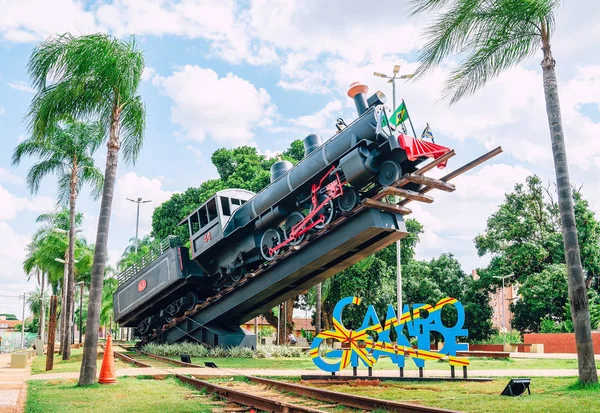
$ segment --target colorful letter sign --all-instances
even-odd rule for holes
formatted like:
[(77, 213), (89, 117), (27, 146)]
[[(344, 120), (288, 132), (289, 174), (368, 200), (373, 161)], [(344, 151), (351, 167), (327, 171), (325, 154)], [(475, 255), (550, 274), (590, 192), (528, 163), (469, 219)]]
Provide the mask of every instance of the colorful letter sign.
[[(323, 332), (314, 339), (310, 351), (311, 357), (316, 366), (327, 372), (337, 372), (351, 365), (358, 368), (359, 362), (368, 367), (372, 367), (380, 356), (388, 356), (399, 367), (404, 367), (405, 355), (412, 357), (417, 367), (424, 367), (426, 360), (437, 360), (448, 357), (451, 366), (465, 366), (469, 364), (468, 359), (456, 357), (457, 351), (467, 351), (467, 344), (457, 343), (457, 337), (467, 337), (468, 331), (462, 328), (464, 324), (464, 307), (455, 298), (444, 298), (434, 306), (426, 304), (413, 304), (411, 313), (408, 305), (404, 305), (402, 317), (398, 320), (394, 307), (389, 304), (384, 324), (380, 322), (373, 306), (369, 306), (361, 326), (355, 331), (347, 329), (342, 322), (342, 312), (347, 305), (360, 305), (361, 299), (357, 297), (346, 297), (337, 303), (333, 312), (333, 330)], [(443, 325), (441, 317), (441, 309), (447, 305), (453, 305), (458, 315), (456, 324), (450, 327)], [(330, 351), (323, 356), (320, 351), (320, 347), (328, 338), (341, 342), (344, 348)], [(444, 346), (438, 351), (430, 351), (430, 335), (433, 331), (443, 335)], [(391, 342), (390, 333), (393, 327), (398, 338), (396, 343)], [(409, 343), (409, 337), (414, 337), (418, 340), (416, 349)], [(369, 331), (377, 332), (377, 342), (369, 335)]]

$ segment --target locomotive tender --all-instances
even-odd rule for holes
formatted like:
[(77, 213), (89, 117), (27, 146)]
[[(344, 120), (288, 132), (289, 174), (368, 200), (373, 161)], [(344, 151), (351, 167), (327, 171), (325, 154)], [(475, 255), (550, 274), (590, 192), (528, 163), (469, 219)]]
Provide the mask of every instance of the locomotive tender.
[[(324, 143), (319, 135), (310, 134), (304, 140), (305, 158), (295, 166), (284, 160), (277, 161), (271, 168), (271, 184), (256, 194), (242, 189), (229, 189), (218, 192), (195, 211), (181, 221), (179, 225), (187, 225), (190, 235), (190, 249), (185, 248), (175, 239), (171, 239), (143, 263), (143, 268), (129, 268), (119, 276), (119, 286), (114, 299), (115, 320), (123, 326), (136, 326), (136, 335), (141, 336), (194, 308), (199, 301), (204, 301), (219, 291), (290, 249), (297, 248), (314, 233), (325, 229), (339, 215), (350, 215), (363, 199), (398, 181), (405, 174), (415, 171), (418, 164), (428, 157), (438, 158), (448, 152), (448, 148), (409, 137), (396, 131), (389, 125), (383, 126), (385, 95), (379, 91), (367, 98), (368, 87), (357, 82), (351, 85), (347, 95), (355, 101), (358, 117), (347, 126), (341, 118), (337, 123), (338, 132)], [(416, 192), (421, 187), (416, 182), (403, 187)]]

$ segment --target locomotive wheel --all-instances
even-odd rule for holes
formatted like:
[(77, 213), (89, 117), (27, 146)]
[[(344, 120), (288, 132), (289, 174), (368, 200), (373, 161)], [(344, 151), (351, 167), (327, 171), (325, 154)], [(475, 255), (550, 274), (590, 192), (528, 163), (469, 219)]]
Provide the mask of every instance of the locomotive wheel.
[(136, 331), (138, 332), (140, 336), (144, 336), (148, 331), (150, 326), (150, 318), (146, 318), (136, 327)]
[[(323, 215), (325, 216), (325, 220), (322, 223), (315, 225), (314, 229), (319, 230), (323, 229), (323, 228), (334, 220), (336, 213), (335, 206), (333, 200), (329, 200), (321, 209), (313, 219), (314, 220), (318, 219)], [(312, 206), (311, 209), (312, 211)]]
[(400, 165), (394, 161), (388, 160), (383, 163), (380, 168), (378, 175), (378, 180), (381, 185), (386, 186), (390, 186), (400, 179), (402, 175), (402, 171)]
[(345, 186), (343, 193), (337, 200), (337, 205), (340, 211), (343, 213), (351, 212), (360, 202), (360, 198), (358, 192), (354, 188), (349, 186)]
[[(304, 219), (304, 215), (300, 212), (292, 212), (287, 218), (284, 224), (285, 231), (284, 232), (285, 238), (286, 240), (290, 238), (292, 228)], [(306, 232), (292, 241), (290, 241), (288, 245), (295, 246), (300, 244), (305, 238)]]
[(187, 294), (186, 292), (185, 300), (183, 306), (182, 306), (184, 311), (181, 313), (184, 313), (185, 311), (189, 311), (194, 309), (198, 301), (197, 296), (194, 292), (188, 292)]
[(175, 318), (171, 313), (166, 310), (161, 310), (160, 314), (160, 318), (164, 324), (170, 324), (173, 320)]
[(230, 277), (233, 282), (236, 282), (242, 279), (246, 274), (246, 269), (243, 267), (242, 266), (239, 270), (235, 271), (230, 274)]
[(272, 255), (269, 254), (269, 249), (276, 246), (282, 242), (282, 237), (280, 231), (277, 229), (270, 228), (262, 234), (261, 243), (261, 254), (264, 259), (268, 261), (272, 261), (279, 254), (280, 250), (279, 250)]

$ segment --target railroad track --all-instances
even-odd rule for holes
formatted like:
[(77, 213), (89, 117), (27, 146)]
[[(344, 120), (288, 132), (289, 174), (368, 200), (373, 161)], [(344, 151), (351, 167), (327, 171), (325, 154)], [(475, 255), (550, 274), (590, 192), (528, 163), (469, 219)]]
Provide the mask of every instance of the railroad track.
[[(314, 387), (251, 376), (247, 376), (221, 383), (198, 378), (193, 375), (174, 374), (180, 381), (196, 389), (204, 391), (217, 397), (229, 403), (234, 403), (239, 406), (245, 406), (238, 409), (229, 405), (222, 411), (242, 411), (246, 408), (250, 408), (268, 412), (297, 413), (315, 413), (379, 411), (409, 413), (460, 413), (451, 410), (373, 398), (326, 390)], [(141, 354), (145, 357), (144, 362), (123, 353), (115, 351), (115, 355), (123, 360), (142, 367), (156, 367), (151, 365), (153, 361), (181, 366), (182, 362), (149, 353)], [(182, 363), (187, 367), (202, 367), (189, 363)], [(164, 370), (165, 374), (173, 374), (169, 371), (161, 367), (157, 367)], [(217, 380), (223, 381), (224, 377), (220, 375)], [(240, 376), (232, 372), (232, 376)]]

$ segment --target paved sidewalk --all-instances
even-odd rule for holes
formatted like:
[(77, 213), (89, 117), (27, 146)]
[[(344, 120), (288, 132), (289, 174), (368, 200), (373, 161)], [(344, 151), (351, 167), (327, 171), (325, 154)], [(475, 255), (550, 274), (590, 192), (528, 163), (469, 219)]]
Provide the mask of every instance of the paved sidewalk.
[[(511, 352), (510, 355), (511, 358), (530, 359), (577, 359), (577, 354), (573, 353), (535, 353), (515, 352)], [(595, 360), (600, 361), (600, 354), (595, 354)]]
[(27, 387), (26, 383), (29, 378), (31, 364), (30, 361), (25, 369), (11, 369), (10, 364), (11, 354), (0, 354), (0, 413), (19, 413), (24, 411), (24, 407)]
[[(153, 367), (149, 368), (130, 368), (118, 369), (116, 373), (117, 377), (143, 375), (178, 374), (192, 374), (200, 376), (211, 377), (241, 375), (280, 376), (280, 377), (306, 375), (327, 374), (318, 370), (300, 370), (246, 369), (180, 368), (161, 369)], [(573, 377), (577, 376), (577, 369), (506, 369), (504, 370), (468, 370), (468, 377)], [(52, 373), (33, 375), (28, 380), (75, 379), (79, 376), (79, 372), (65, 372), (61, 373)], [(424, 377), (450, 377), (450, 370), (424, 370)], [(373, 377), (398, 377), (399, 370), (373, 370)], [(418, 370), (405, 370), (405, 377), (418, 377)], [(359, 371), (359, 375), (367, 377), (367, 373), (364, 369)], [(348, 370), (343, 372), (342, 376), (351, 375), (352, 371)], [(458, 369), (456, 374), (459, 378), (462, 374), (462, 370)]]

